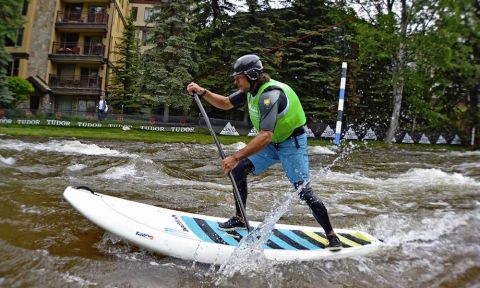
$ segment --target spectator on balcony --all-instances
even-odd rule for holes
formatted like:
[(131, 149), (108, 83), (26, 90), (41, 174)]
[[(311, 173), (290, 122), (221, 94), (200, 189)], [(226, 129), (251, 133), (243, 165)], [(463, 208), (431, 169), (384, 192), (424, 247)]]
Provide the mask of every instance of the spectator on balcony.
[(108, 110), (108, 106), (106, 100), (105, 101), (105, 96), (101, 96), (100, 100), (99, 100), (97, 108), (98, 108), (98, 119), (99, 121), (103, 121), (105, 118), (106, 114)]

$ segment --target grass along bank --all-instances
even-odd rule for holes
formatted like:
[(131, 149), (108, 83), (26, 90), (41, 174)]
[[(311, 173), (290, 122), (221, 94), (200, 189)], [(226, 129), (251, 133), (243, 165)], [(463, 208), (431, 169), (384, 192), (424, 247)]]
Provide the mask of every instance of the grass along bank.
[[(185, 133), (163, 132), (135, 129), (124, 131), (120, 128), (94, 128), (72, 127), (44, 126), (31, 126), (12, 124), (14, 125), (0, 126), (0, 134), (14, 136), (44, 137), (72, 138), (83, 139), (114, 140), (115, 141), (138, 141), (148, 143), (186, 143), (213, 144), (214, 141), (207, 128), (199, 128), (199, 132), (189, 133)], [(352, 141), (352, 143), (371, 148), (390, 148), (395, 147), (407, 149), (420, 150), (445, 149), (448, 150), (468, 150), (462, 146), (442, 145), (406, 144), (388, 144), (381, 141), (372, 141), (368, 142), (356, 141)], [(252, 137), (244, 136), (224, 136), (218, 135), (219, 141), (223, 144), (229, 145), (239, 142), (248, 143)], [(309, 145), (316, 146), (327, 146), (332, 145), (331, 140), (317, 139), (309, 138)]]
[[(184, 133), (162, 132), (133, 129), (124, 132), (121, 128), (93, 128), (71, 127), (41, 126), (31, 126), (11, 125), (7, 127), (0, 125), (0, 133), (6, 134), (12, 136), (50, 137), (71, 138), (108, 140), (129, 141), (139, 141), (149, 143), (163, 142), (164, 143), (172, 143), (176, 142), (208, 144), (215, 143), (210, 135), (198, 133)], [(239, 137), (234, 137), (238, 139), (230, 142), (233, 143), (240, 141), (246, 141), (248, 137), (244, 137), (245, 139), (240, 140)], [(227, 142), (229, 137), (223, 137)]]

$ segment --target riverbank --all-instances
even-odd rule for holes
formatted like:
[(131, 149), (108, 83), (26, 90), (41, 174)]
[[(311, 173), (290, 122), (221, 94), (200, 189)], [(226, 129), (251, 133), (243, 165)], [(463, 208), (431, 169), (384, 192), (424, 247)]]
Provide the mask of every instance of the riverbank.
[[(71, 127), (10, 125), (8, 126), (0, 126), (0, 134), (4, 134), (12, 136), (49, 137), (68, 138), (91, 139), (141, 142), (150, 143), (187, 143), (210, 144), (214, 143), (213, 137), (209, 134), (206, 128), (199, 129), (198, 132), (188, 133), (163, 132), (133, 129), (125, 131), (120, 128), (93, 128)], [(392, 147), (399, 147), (407, 149), (423, 150), (424, 149), (467, 150), (469, 149), (463, 146), (443, 145), (405, 144), (387, 144), (381, 141), (371, 141), (367, 142), (359, 141), (352, 141), (352, 143), (361, 145), (367, 147), (387, 148)], [(253, 138), (246, 136), (226, 136), (218, 135), (219, 141), (223, 144), (231, 144), (239, 142), (247, 143)], [(316, 146), (327, 146), (332, 145), (331, 140), (317, 139), (309, 138), (309, 145)]]

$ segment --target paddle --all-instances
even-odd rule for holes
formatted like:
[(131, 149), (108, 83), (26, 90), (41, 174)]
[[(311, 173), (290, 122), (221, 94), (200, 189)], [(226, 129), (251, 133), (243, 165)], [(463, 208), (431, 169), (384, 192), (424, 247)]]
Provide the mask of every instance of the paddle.
[[(213, 137), (218, 150), (220, 154), (222, 160), (226, 158), (225, 154), (217, 137), (215, 131), (214, 131), (210, 122), (208, 116), (205, 111), (200, 99), (197, 94), (198, 93), (193, 93), (193, 96), (198, 107), (203, 117), (210, 132)], [(247, 228), (248, 232), (251, 232), (251, 228), (247, 219), (245, 209), (240, 196), (237, 185), (231, 172), (228, 173), (231, 182), (233, 187), (234, 197), (236, 202), (240, 209), (241, 215), (245, 224)]]

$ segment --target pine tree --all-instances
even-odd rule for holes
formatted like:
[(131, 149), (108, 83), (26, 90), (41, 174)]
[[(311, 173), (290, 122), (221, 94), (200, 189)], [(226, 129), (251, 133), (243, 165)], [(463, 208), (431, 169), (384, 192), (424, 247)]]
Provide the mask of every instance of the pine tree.
[(144, 53), (145, 77), (145, 87), (147, 92), (151, 94), (157, 106), (164, 105), (164, 122), (168, 121), (169, 107), (188, 109), (192, 103), (191, 99), (186, 96), (186, 85), (193, 80), (193, 76), (198, 70), (196, 47), (195, 46), (195, 35), (193, 27), (191, 14), (192, 4), (190, 1), (170, 1), (154, 9), (153, 20), (155, 26), (152, 30), (152, 42), (155, 46)]
[[(308, 117), (311, 121), (323, 120), (330, 121), (335, 120), (337, 111), (336, 106), (341, 67), (341, 61), (343, 57), (343, 43), (337, 44), (339, 34), (333, 29), (325, 29), (347, 16), (345, 12), (338, 11), (334, 14), (335, 10), (329, 2), (322, 0), (309, 0), (307, 1), (294, 1), (293, 6), (283, 11), (281, 18), (284, 22), (282, 29), (284, 36), (284, 43), (291, 44), (277, 51), (277, 55), (280, 59), (280, 79), (286, 82), (294, 88), (299, 96)], [(330, 15), (335, 14), (335, 18)]]
[(132, 14), (128, 19), (125, 28), (114, 53), (119, 58), (114, 64), (114, 77), (110, 89), (109, 102), (111, 106), (118, 111), (121, 110), (127, 113), (135, 113), (147, 103), (141, 96), (142, 67), (140, 59), (139, 49), (139, 45), (134, 24), (133, 25), (135, 15)]
[[(269, 49), (277, 44), (280, 38), (274, 23), (275, 11), (265, 4), (266, 1), (256, 0), (250, 0), (246, 2), (248, 10), (245, 12), (237, 12), (231, 19), (223, 40), (223, 42), (228, 52), (230, 57), (222, 68), (220, 76), (224, 84), (223, 91), (232, 91), (237, 90), (233, 83), (233, 78), (231, 77), (233, 64), (238, 57), (248, 54), (257, 54), (261, 59), (265, 72), (276, 78), (278, 72), (275, 62), (275, 55), (266, 53)], [(246, 106), (237, 109), (238, 113), (243, 113), (243, 121), (248, 122), (248, 116)]]
[(7, 89), (7, 73), (6, 68), (11, 58), (9, 54), (5, 50), (5, 37), (11, 38), (15, 36), (15, 33), (22, 23), (21, 9), (22, 7), (23, 1), (13, 0), (0, 0), (0, 74), (0, 107), (7, 107), (14, 99), (12, 92)]
[(236, 6), (227, 0), (203, 0), (198, 2), (194, 11), (195, 18), (194, 22), (198, 30), (196, 40), (198, 51), (201, 55), (199, 64), (198, 79), (198, 83), (214, 91), (225, 91), (225, 87), (230, 87), (230, 79), (224, 75), (227, 75), (231, 66), (231, 52), (225, 39), (225, 34), (229, 26), (231, 17), (230, 14), (236, 11)]

